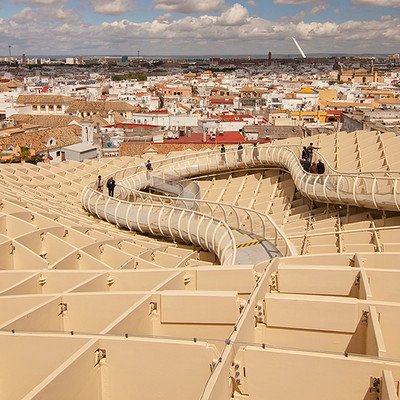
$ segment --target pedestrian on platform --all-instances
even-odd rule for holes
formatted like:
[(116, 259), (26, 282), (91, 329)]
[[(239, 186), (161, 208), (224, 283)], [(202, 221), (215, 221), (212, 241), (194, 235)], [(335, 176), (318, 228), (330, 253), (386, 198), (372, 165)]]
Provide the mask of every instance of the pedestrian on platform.
[(315, 162), (314, 162), (311, 164), (310, 171), (312, 174), (317, 174), (318, 172), (317, 166)]
[(147, 179), (150, 180), (150, 171), (152, 171), (153, 170), (150, 160), (146, 160), (148, 161), (145, 164), (146, 170), (147, 168), (146, 175)]
[(220, 152), (221, 154), (221, 163), (226, 163), (226, 156), (225, 154), (226, 150), (224, 144), (223, 145), (222, 143)]
[[(325, 166), (323, 162), (319, 158), (317, 165), (317, 171), (319, 175), (323, 175), (325, 171)], [(323, 184), (323, 176), (319, 177), (320, 183)]]
[(256, 161), (260, 161), (259, 156), (259, 148), (257, 147), (257, 143), (254, 143), (253, 147), (252, 151), (253, 149), (253, 161), (258, 160)]
[(112, 177), (108, 179), (107, 184), (108, 192), (110, 197), (114, 197), (114, 190), (116, 185), (115, 181), (113, 177)]
[(97, 179), (97, 191), (102, 192), (103, 190), (103, 184), (101, 175), (99, 175)]
[(309, 155), (306, 147), (304, 145), (303, 148), (301, 158), (303, 160), (307, 160), (309, 159)]
[(243, 160), (242, 161), (243, 151), (243, 147), (241, 143), (239, 143), (237, 151), (238, 161), (238, 162), (242, 162)]
[(310, 172), (310, 168), (311, 164), (309, 160), (307, 159), (303, 160), (301, 160), (300, 163), (304, 170), (304, 171), (309, 172)]
[(325, 166), (323, 162), (319, 158), (317, 165), (317, 170), (318, 174), (324, 174), (325, 170)]
[(313, 146), (313, 143), (309, 143), (311, 144), (307, 147), (308, 156), (310, 163), (312, 163), (313, 153), (314, 150), (318, 150), (320, 148), (318, 147)]

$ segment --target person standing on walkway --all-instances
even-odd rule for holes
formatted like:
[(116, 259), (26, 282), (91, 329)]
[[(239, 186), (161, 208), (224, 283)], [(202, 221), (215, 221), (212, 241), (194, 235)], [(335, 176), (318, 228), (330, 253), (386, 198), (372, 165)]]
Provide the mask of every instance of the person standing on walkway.
[(315, 162), (314, 162), (311, 164), (310, 171), (312, 174), (317, 174), (318, 172), (317, 166)]
[(301, 156), (302, 160), (308, 160), (309, 158), (309, 154), (306, 147), (304, 145), (303, 147), (302, 154)]
[(314, 150), (318, 150), (320, 148), (318, 147), (313, 146), (313, 143), (309, 143), (311, 144), (307, 147), (308, 156), (310, 163), (312, 163), (313, 153)]
[(146, 170), (147, 168), (146, 175), (148, 180), (150, 180), (150, 171), (154, 170), (153, 169), (150, 161), (149, 159), (145, 164)]
[(97, 179), (97, 191), (102, 192), (103, 190), (103, 184), (101, 175), (99, 175)]
[(243, 147), (241, 143), (239, 143), (237, 151), (238, 158), (238, 162), (242, 162), (243, 160), (242, 161), (243, 151)]
[(253, 149), (253, 161), (260, 161), (259, 156), (259, 150), (257, 146), (257, 143), (254, 143), (253, 147), (252, 151)]
[(108, 179), (107, 184), (108, 192), (110, 197), (114, 197), (114, 190), (116, 185), (115, 181), (112, 176), (111, 178)]
[[(325, 166), (321, 159), (318, 159), (317, 168), (317, 173), (320, 175), (324, 174), (325, 170)], [(321, 183), (322, 185), (323, 183), (323, 179), (322, 175), (319, 179)]]
[(221, 154), (221, 163), (226, 163), (226, 159), (225, 152), (226, 152), (224, 144), (223, 145), (222, 143), (220, 152)]
[(323, 162), (319, 158), (317, 165), (317, 170), (318, 174), (324, 174), (325, 170), (325, 166)]

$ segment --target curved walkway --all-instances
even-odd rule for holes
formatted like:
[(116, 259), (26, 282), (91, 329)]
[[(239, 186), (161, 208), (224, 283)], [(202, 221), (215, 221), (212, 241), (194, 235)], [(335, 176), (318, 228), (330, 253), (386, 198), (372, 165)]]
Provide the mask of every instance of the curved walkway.
[(143, 191), (150, 187), (158, 187), (166, 182), (176, 182), (188, 178), (221, 171), (226, 171), (259, 166), (276, 166), (287, 170), (291, 175), (298, 190), (304, 195), (315, 201), (340, 204), (347, 204), (372, 208), (392, 210), (400, 210), (400, 197), (398, 183), (400, 174), (387, 172), (365, 173), (341, 173), (334, 170), (325, 160), (326, 170), (325, 175), (316, 175), (305, 172), (299, 162), (300, 146), (262, 146), (256, 150), (252, 147), (246, 147), (242, 154), (238, 154), (236, 148), (227, 149), (225, 154), (221, 154), (218, 150), (188, 154), (152, 163), (155, 171), (148, 172), (143, 166), (137, 166), (119, 171), (113, 174), (118, 183), (116, 199), (95, 191), (95, 183), (89, 185), (82, 191), (82, 204), (87, 211), (112, 223), (145, 233), (178, 239), (195, 244), (215, 253), (223, 264), (235, 264), (238, 260), (238, 243), (233, 232), (239, 230), (272, 242), (277, 250), (284, 255), (296, 255), (296, 250), (280, 229), (269, 216), (254, 210), (222, 203), (199, 200), (194, 196), (188, 199), (184, 198), (152, 195)]

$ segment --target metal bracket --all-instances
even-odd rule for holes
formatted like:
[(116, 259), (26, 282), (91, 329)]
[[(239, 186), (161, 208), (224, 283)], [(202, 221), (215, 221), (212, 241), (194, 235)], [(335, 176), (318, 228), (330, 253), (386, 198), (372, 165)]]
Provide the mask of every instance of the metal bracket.
[(377, 395), (377, 400), (380, 398), (380, 394), (379, 396), (381, 385), (381, 379), (377, 377), (370, 377), (370, 383), (369, 392), (372, 393), (376, 393)]
[(65, 312), (67, 312), (68, 308), (66, 303), (59, 303), (59, 311), (58, 316), (63, 315), (64, 315)]
[(16, 248), (12, 243), (10, 243), (9, 248), (9, 253), (12, 255), (14, 252)]
[(270, 277), (270, 286), (272, 291), (278, 291), (278, 273), (272, 273)]
[(46, 284), (47, 278), (45, 276), (41, 275), (40, 276), (38, 282), (40, 286), (42, 286)]
[(369, 314), (369, 312), (368, 311), (364, 311), (363, 309), (362, 314), (361, 322), (365, 324), (368, 324)]
[(96, 360), (95, 367), (100, 364), (101, 361), (106, 358), (106, 349), (102, 349), (98, 348), (95, 353), (96, 353)]
[(265, 303), (264, 300), (259, 300), (256, 305), (255, 310), (255, 315), (256, 323), (265, 323), (265, 311), (264, 307)]
[(184, 284), (186, 285), (190, 283), (191, 281), (191, 275), (185, 274), (183, 280)]
[(154, 314), (157, 310), (157, 302), (150, 302), (149, 305), (149, 315)]

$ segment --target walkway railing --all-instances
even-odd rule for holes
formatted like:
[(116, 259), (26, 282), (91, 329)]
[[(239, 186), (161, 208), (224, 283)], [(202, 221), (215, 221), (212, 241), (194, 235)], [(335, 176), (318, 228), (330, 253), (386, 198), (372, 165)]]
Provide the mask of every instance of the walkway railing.
[[(99, 217), (129, 228), (152, 234), (177, 238), (197, 244), (206, 249), (213, 250), (223, 263), (233, 263), (235, 250), (234, 239), (231, 229), (242, 229), (271, 240), (284, 255), (296, 255), (296, 249), (270, 217), (257, 211), (227, 204), (200, 200), (196, 198), (188, 198), (153, 195), (142, 191), (148, 187), (160, 185), (160, 182), (176, 182), (192, 177), (218, 172), (261, 166), (273, 166), (283, 168), (290, 173), (297, 188), (304, 196), (319, 202), (354, 205), (370, 208), (400, 211), (400, 173), (392, 172), (341, 173), (333, 169), (322, 155), (315, 150), (315, 157), (324, 160), (326, 173), (322, 175), (306, 173), (299, 162), (302, 146), (269, 145), (257, 147), (246, 147), (240, 152), (235, 148), (227, 148), (224, 154), (219, 149), (188, 154), (153, 162), (153, 171), (147, 171), (144, 164), (124, 169), (111, 174), (117, 182), (117, 198), (112, 199), (96, 191), (96, 183), (90, 184), (82, 192), (82, 204), (90, 212)], [(221, 239), (215, 226), (226, 229)], [(189, 226), (197, 222), (195, 232)], [(231, 246), (226, 243), (227, 237), (232, 241)], [(200, 234), (205, 223), (207, 229)], [(156, 219), (146, 213), (157, 215)], [(166, 217), (168, 223), (167, 227), (164, 222)]]
[(167, 237), (198, 245), (202, 248), (212, 252), (218, 256), (222, 264), (234, 264), (236, 256), (236, 244), (232, 231), (225, 221), (196, 211), (163, 204), (150, 204), (130, 202), (103, 194), (90, 187), (86, 187), (82, 195), (82, 203), (85, 209), (98, 217), (116, 225), (155, 236)]
[(299, 161), (299, 157), (301, 152), (301, 146), (272, 146), (269, 148), (264, 148), (261, 152), (262, 157), (269, 160), (273, 160), (279, 165), (289, 171), (297, 188), (302, 194), (315, 201), (326, 203), (355, 205), (368, 208), (385, 210), (400, 211), (400, 172), (396, 171), (378, 171), (353, 173), (341, 172), (335, 170), (327, 161), (321, 153), (315, 150), (314, 160), (320, 159), (324, 161), (325, 167), (325, 173), (322, 175), (314, 174), (305, 172), (301, 166)]
[(295, 247), (281, 230), (270, 216), (261, 212), (255, 210), (220, 202), (187, 198), (182, 198), (156, 195), (149, 193), (137, 190), (120, 185), (120, 198), (126, 200), (146, 204), (159, 204), (195, 210), (207, 215), (212, 215), (226, 222), (229, 227), (233, 229), (249, 232), (266, 239), (270, 242), (279, 250), (282, 255), (287, 256), (297, 255), (297, 251)]

